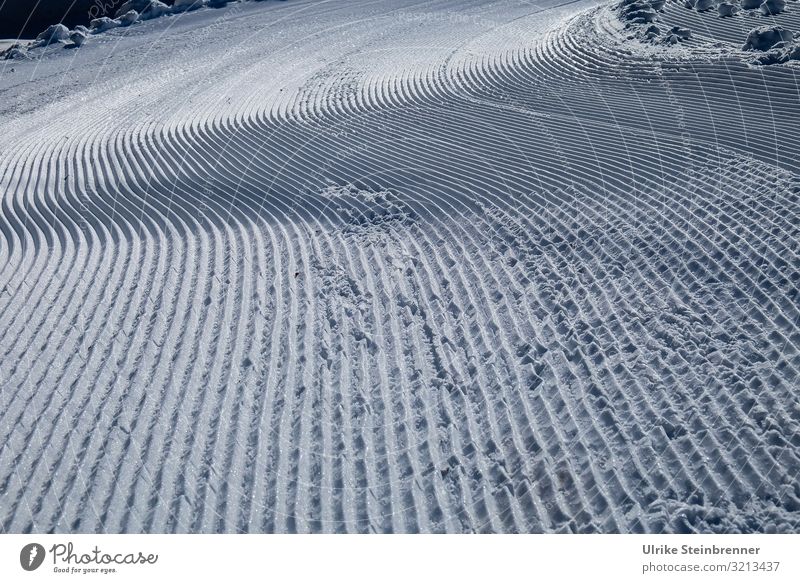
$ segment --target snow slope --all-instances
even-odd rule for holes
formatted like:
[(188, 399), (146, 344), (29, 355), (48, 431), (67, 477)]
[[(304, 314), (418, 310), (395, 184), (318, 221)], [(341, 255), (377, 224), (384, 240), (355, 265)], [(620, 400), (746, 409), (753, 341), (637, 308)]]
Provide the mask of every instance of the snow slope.
[(0, 66), (0, 530), (8, 532), (664, 532), (797, 531), (800, 520), (798, 262), (798, 68), (785, 65), (754, 67), (740, 54), (696, 55), (690, 46), (657, 50), (629, 38), (614, 11), (595, 2), (429, 0), (321, 2), (300, 0), (236, 4), (158, 19), (94, 36), (80, 49), (53, 47)]

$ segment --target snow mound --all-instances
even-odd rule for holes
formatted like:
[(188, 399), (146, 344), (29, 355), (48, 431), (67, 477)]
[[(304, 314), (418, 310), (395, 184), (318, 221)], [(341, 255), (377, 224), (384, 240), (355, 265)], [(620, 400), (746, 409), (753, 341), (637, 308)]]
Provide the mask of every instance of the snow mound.
[[(273, 5), (242, 4), (242, 15), (216, 27), (211, 10), (137, 26), (136, 34), (114, 34), (113, 59), (99, 45), (16, 65), (24, 74), (0, 76), (0, 204), (0, 341), (0, 524), (5, 532), (714, 532), (793, 531), (800, 522), (800, 403), (800, 309), (798, 305), (800, 217), (794, 70), (756, 69), (736, 61), (790, 48), (784, 39), (765, 52), (739, 50), (754, 24), (684, 8), (681, 3), (628, 2), (628, 13), (657, 13), (658, 22), (632, 22), (590, 0), (547, 12), (530, 3), (469, 2), (474, 19), (453, 23), (453, 0), (428, 0), (425, 26), (399, 26), (393, 1), (302, 2), (302, 10), (283, 10), (279, 34), (252, 34), (278, 24)], [(724, 34), (731, 49), (722, 59), (709, 46)], [(453, 30), (471, 40), (453, 51)], [(757, 12), (739, 18), (764, 23)]]
[(730, 2), (722, 2), (717, 6), (720, 17), (731, 17), (737, 14), (739, 10), (738, 6)]
[(663, 28), (654, 23), (660, 21), (659, 12), (664, 6), (665, 2), (642, 0), (624, 0), (617, 7), (620, 18), (627, 22), (626, 27), (634, 30), (634, 36), (644, 41), (648, 41), (652, 44), (675, 45), (691, 38), (691, 30), (681, 26), (672, 26), (665, 34)]
[(83, 45), (87, 38), (87, 34), (84, 32), (79, 30), (75, 30), (71, 32), (69, 37), (75, 47), (79, 47)]
[(18, 43), (11, 46), (7, 49), (3, 51), (0, 51), (0, 58), (5, 60), (20, 59), (27, 59), (28, 57), (27, 49), (21, 44)]
[(145, 20), (144, 15), (140, 15), (136, 10), (128, 10), (116, 18), (112, 19), (108, 17), (102, 17), (95, 19), (90, 22), (90, 29), (93, 34), (99, 34), (115, 28), (129, 26), (140, 20)]
[(156, 18), (171, 13), (171, 8), (162, 2), (155, 0), (128, 0), (119, 8), (115, 14), (115, 18), (119, 18), (134, 10), (139, 16), (139, 20), (147, 20)]
[(46, 46), (52, 43), (66, 41), (69, 37), (69, 29), (62, 24), (56, 24), (50, 26), (44, 31), (37, 36), (36, 41), (37, 46)]
[(621, 15), (623, 19), (632, 23), (642, 24), (654, 22), (657, 18), (657, 10), (652, 3), (647, 0), (623, 0), (620, 6)]
[(140, 14), (150, 7), (152, 0), (128, 0), (119, 8), (115, 14), (115, 18), (118, 18), (127, 13), (133, 10)]
[(698, 12), (702, 12), (710, 10), (716, 6), (716, 0), (694, 0), (693, 8)]
[[(682, 50), (669, 52), (669, 58), (687, 59), (706, 61), (732, 58), (737, 59), (749, 66), (783, 64), (798, 60), (798, 43), (793, 37), (789, 29), (795, 30), (798, 22), (797, 6), (781, 0), (673, 0), (657, 13), (652, 23), (629, 18), (629, 14), (635, 14), (634, 7), (641, 7), (640, 0), (627, 0), (616, 5), (616, 11), (627, 32), (626, 38), (653, 47), (647, 48), (640, 45), (631, 48), (648, 52), (652, 58), (666, 58), (668, 53), (658, 54), (657, 47), (682, 45)], [(766, 17), (770, 19), (769, 25), (753, 28), (754, 24)], [(748, 25), (741, 19), (755, 19), (755, 23)]]
[(763, 26), (751, 30), (748, 34), (747, 39), (742, 49), (747, 50), (767, 51), (774, 47), (780, 43), (790, 43), (793, 39), (793, 35), (791, 31), (782, 26)]
[(139, 18), (139, 13), (135, 10), (130, 10), (118, 18), (119, 22), (120, 22), (120, 26), (129, 26), (135, 23)]
[(170, 7), (163, 3), (157, 0), (150, 0), (148, 4), (140, 11), (140, 20), (147, 20), (160, 17), (170, 13), (171, 11)]
[(99, 34), (118, 27), (122, 24), (119, 20), (113, 19), (106, 17), (99, 17), (101, 18), (93, 19), (90, 23), (90, 29), (93, 34)]
[(172, 9), (173, 13), (178, 13), (185, 12), (198, 9), (202, 7), (206, 4), (206, 0), (175, 0)]
[(776, 15), (785, 11), (786, 7), (786, 0), (767, 0), (760, 5), (760, 13), (766, 16)]
[(691, 36), (691, 31), (686, 28), (678, 26), (673, 26), (670, 30), (670, 34), (677, 36), (680, 40), (688, 40)]

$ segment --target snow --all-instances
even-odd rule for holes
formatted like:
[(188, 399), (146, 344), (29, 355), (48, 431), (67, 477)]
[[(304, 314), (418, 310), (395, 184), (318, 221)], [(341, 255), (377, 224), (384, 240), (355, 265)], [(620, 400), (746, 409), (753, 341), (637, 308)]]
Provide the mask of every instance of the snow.
[(164, 15), (171, 13), (171, 8), (165, 4), (157, 0), (150, 0), (141, 10), (137, 10), (140, 14), (140, 18), (143, 20), (158, 18)]
[(198, 9), (202, 7), (206, 4), (206, 0), (175, 0), (172, 6), (172, 10), (177, 13), (182, 12)]
[(115, 18), (118, 18), (132, 10), (133, 10), (140, 14), (151, 8), (154, 3), (157, 9), (158, 5), (163, 5), (163, 3), (153, 0), (126, 0), (117, 10), (115, 14)]
[(769, 16), (776, 15), (784, 11), (786, 7), (786, 0), (765, 0), (760, 6), (760, 11), (762, 15)]
[(112, 29), (117, 27), (121, 25), (121, 20), (112, 19), (107, 17), (100, 17), (91, 21), (89, 27), (92, 32), (98, 34)]
[(139, 13), (135, 10), (129, 10), (117, 18), (121, 26), (129, 26), (135, 23), (139, 18)]
[(50, 25), (45, 31), (44, 31), (38, 35), (36, 39), (41, 45), (45, 46), (49, 44), (66, 40), (69, 35), (69, 29), (62, 24)]
[(76, 31), (71, 32), (69, 37), (72, 42), (76, 47), (80, 47), (85, 41), (88, 35), (84, 32), (79, 30), (74, 30)]
[[(93, 34), (75, 51), (61, 43), (28, 49), (29, 57), (0, 63), (0, 530), (19, 532), (796, 532), (800, 521), (799, 303), (800, 175), (796, 62), (752, 63), (773, 50), (742, 50), (751, 29), (766, 25), (799, 31), (797, 2), (775, 17), (744, 11), (727, 19), (674, 1), (641, 3), (626, 13), (619, 2), (346, 1), (234, 2), (221, 9), (202, 8)], [(653, 24), (623, 18), (638, 10), (657, 16)]]
[(752, 50), (767, 51), (779, 43), (791, 42), (793, 38), (792, 32), (782, 26), (764, 26), (751, 30), (748, 34), (743, 50)]

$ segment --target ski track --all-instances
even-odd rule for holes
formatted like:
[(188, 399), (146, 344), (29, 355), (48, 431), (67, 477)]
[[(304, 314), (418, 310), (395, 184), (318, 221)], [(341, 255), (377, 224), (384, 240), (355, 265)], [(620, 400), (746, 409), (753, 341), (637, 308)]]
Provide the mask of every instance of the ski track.
[[(16, 64), (28, 81), (0, 81), (7, 103), (0, 122), (0, 532), (795, 532), (800, 522), (799, 196), (798, 69), (752, 66), (733, 56), (697, 58), (634, 51), (609, 11), (590, 2), (542, 5), (446, 0), (336, 3), (299, 1), (204, 10), (97, 37), (74, 57), (49, 53), (39, 62)], [(663, 18), (671, 24), (687, 17), (698, 35), (741, 45), (736, 26), (669, 5)], [(793, 26), (799, 15), (793, 7), (782, 19)], [(175, 61), (158, 57), (173, 42)]]

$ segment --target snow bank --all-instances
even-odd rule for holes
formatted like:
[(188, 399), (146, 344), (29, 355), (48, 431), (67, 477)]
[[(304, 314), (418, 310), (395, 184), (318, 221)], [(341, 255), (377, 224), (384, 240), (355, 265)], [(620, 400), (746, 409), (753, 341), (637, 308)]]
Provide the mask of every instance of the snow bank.
[(7, 49), (3, 51), (0, 51), (0, 58), (5, 60), (16, 59), (27, 59), (28, 57), (27, 51), (25, 47), (18, 43), (11, 46)]
[(90, 22), (90, 29), (93, 34), (98, 34), (112, 29), (120, 26), (121, 24), (120, 20), (111, 19), (107, 17), (102, 17), (95, 19)]
[(763, 26), (751, 30), (748, 34), (746, 42), (742, 48), (744, 50), (751, 50), (766, 51), (781, 43), (791, 43), (793, 39), (793, 35), (791, 31), (781, 26)]
[[(657, 23), (621, 25), (615, 8), (569, 15), (529, 6), (525, 29), (548, 33), (520, 39), (518, 9), (504, 12), (491, 2), (458, 25), (465, 37), (489, 36), (453, 54), (453, 25), (398, 32), (394, 3), (349, 2), (309, 2), (281, 14), (283, 35), (252, 35), (277, 23), (275, 11), (253, 9), (198, 39), (191, 24), (206, 29), (218, 13), (193, 14), (174, 28), (167, 18), (74, 52), (80, 60), (47, 58), (9, 78), (2, 102), (3, 164), (15, 173), (3, 182), (2, 236), (42, 242), (28, 253), (2, 253), (5, 271), (42, 284), (5, 286), (0, 383), (21, 379), (3, 405), (6, 448), (0, 479), (6, 486), (2, 528), (129, 532), (350, 531), (749, 531), (796, 527), (800, 516), (798, 373), (796, 222), (800, 189), (794, 171), (797, 87), (791, 74), (729, 66), (741, 51), (714, 62), (713, 34), (729, 26), (738, 49), (761, 15), (726, 20), (671, 5)], [(687, 22), (699, 38), (692, 48), (637, 47), (620, 39), (639, 30), (680, 40)], [(620, 124), (600, 123), (582, 136), (562, 117), (564, 99), (579, 116), (603, 118), (609, 103)], [(438, 89), (444, 67), (474, 100)], [(459, 2), (432, 0), (423, 9), (447, 15)], [(368, 59), (352, 47), (381, 47), (391, 58)], [(86, 467), (96, 468), (80, 491), (71, 485)], [(91, 416), (72, 416), (73, 404), (90, 403)], [(370, 80), (355, 95), (342, 84)], [(225, 163), (209, 163), (207, 152), (225, 153)], [(58, 279), (64, 264), (75, 265), (74, 276)], [(646, 122), (653, 131), (619, 131)], [(424, 58), (408, 60), (410, 41)], [(698, 68), (685, 59), (711, 54)], [(362, 4), (373, 18), (353, 19)], [(320, 73), (320, 52), (333, 66)], [(99, 73), (115, 82), (92, 86)], [(84, 492), (103, 503), (96, 513)]]
[(691, 31), (690, 29), (678, 26), (673, 26), (670, 30), (670, 34), (677, 36), (680, 40), (688, 40), (691, 36)]
[[(624, 0), (616, 7), (621, 19), (628, 22), (627, 28), (633, 28), (635, 32), (634, 36), (654, 44), (662, 44), (673, 45), (690, 38), (692, 33), (689, 29), (678, 26), (671, 27), (666, 33), (662, 33), (662, 29), (654, 23), (660, 20), (658, 13), (666, 3), (661, 0)], [(686, 0), (687, 2), (691, 1), (693, 7), (697, 0)]]
[(50, 25), (45, 31), (44, 31), (37, 36), (36, 41), (36, 46), (46, 46), (53, 43), (69, 40), (69, 29), (62, 24)]
[(763, 65), (778, 64), (800, 60), (800, 45), (795, 41), (793, 33), (784, 27), (780, 26), (763, 26), (750, 31), (745, 44), (742, 48), (747, 51), (757, 51), (762, 52), (753, 59), (755, 63)]
[(139, 11), (140, 15), (140, 20), (147, 20), (157, 18), (167, 14), (171, 13), (170, 7), (163, 3), (157, 0), (150, 0), (148, 4), (143, 8), (145, 9)]
[(119, 18), (112, 19), (108, 17), (102, 17), (94, 19), (90, 22), (90, 28), (79, 26), (74, 30), (84, 32), (88, 34), (99, 34), (115, 28), (129, 26), (134, 23), (139, 19), (139, 15), (135, 10), (131, 10), (121, 15)]
[(136, 22), (139, 18), (139, 13), (135, 10), (130, 10), (118, 18), (121, 26), (129, 26)]
[(151, 0), (128, 0), (118, 9), (115, 15), (115, 18), (118, 18), (130, 11), (133, 10), (140, 14), (150, 6)]
[(206, 4), (206, 0), (175, 0), (172, 9), (173, 13), (178, 13), (185, 12), (198, 9), (202, 7)]
[[(652, 0), (622, 0), (613, 8), (629, 30), (628, 39), (635, 39), (653, 45), (676, 45), (692, 38), (692, 31), (679, 25), (681, 21), (680, 13), (670, 12), (661, 17)], [(750, 64), (763, 65), (782, 64), (791, 61), (800, 61), (800, 37), (796, 38), (791, 31), (780, 25), (767, 25), (751, 29), (741, 49), (751, 53), (745, 58)], [(787, 0), (684, 0), (675, 0), (693, 11), (703, 13), (711, 12), (710, 18), (733, 17), (741, 12), (742, 7), (751, 10), (744, 16), (757, 19), (762, 15), (771, 17), (785, 11)], [(725, 35), (734, 37), (724, 42), (701, 38), (690, 47), (691, 52), (698, 48), (698, 55), (723, 54), (731, 52), (728, 43), (735, 38), (728, 29)], [(709, 23), (709, 33), (715, 28)], [(739, 25), (730, 23), (738, 29)]]

